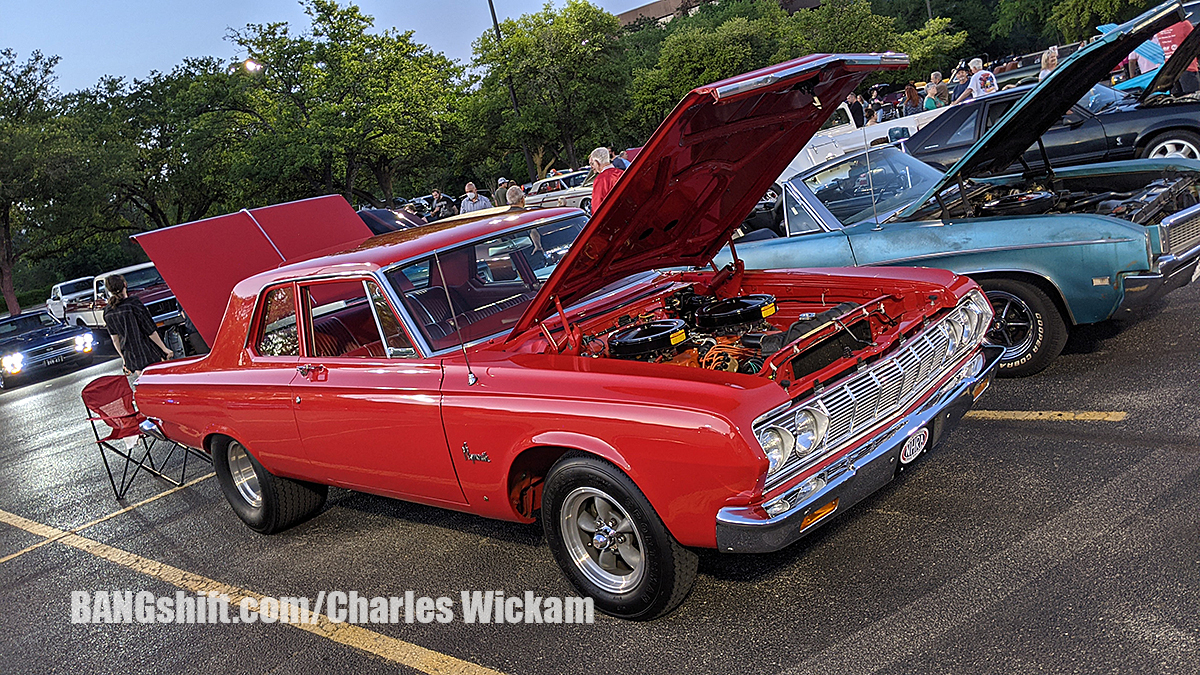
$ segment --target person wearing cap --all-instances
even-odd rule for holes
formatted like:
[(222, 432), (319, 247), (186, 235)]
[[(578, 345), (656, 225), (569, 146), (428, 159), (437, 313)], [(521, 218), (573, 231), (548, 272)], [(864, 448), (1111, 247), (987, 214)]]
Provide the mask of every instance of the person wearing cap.
[(497, 182), (498, 187), (495, 194), (496, 206), (503, 206), (507, 205), (506, 192), (512, 184), (506, 177), (500, 177)]

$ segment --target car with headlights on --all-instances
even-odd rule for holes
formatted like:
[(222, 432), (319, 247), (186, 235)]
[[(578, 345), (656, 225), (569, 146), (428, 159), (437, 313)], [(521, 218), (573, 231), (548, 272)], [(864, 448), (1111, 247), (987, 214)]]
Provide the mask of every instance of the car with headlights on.
[(799, 174), (768, 195), (780, 193), (779, 224), (735, 244), (739, 256), (749, 268), (768, 269), (798, 266), (926, 266), (943, 268), (974, 278), (984, 289), (996, 313), (988, 340), (1004, 349), (999, 373), (1014, 376), (1032, 375), (1046, 368), (1064, 348), (1071, 327), (1134, 315), (1133, 311), (1190, 282), (1200, 260), (1200, 161), (1183, 158), (1151, 158), (1068, 167), (1040, 166), (1020, 174), (994, 175), (993, 170), (1007, 168), (1061, 116), (1099, 74), (1106, 72), (1144, 39), (1177, 20), (1172, 4), (1143, 15), (1074, 53), (1013, 107), (945, 173), (891, 146), (835, 160)]
[[(136, 402), (172, 439), (211, 454), (222, 490), (238, 518), (255, 531), (272, 534), (317, 514), (331, 485), (541, 527), (566, 577), (602, 611), (628, 619), (654, 619), (683, 602), (695, 580), (699, 548), (732, 553), (776, 551), (811, 533), (930, 454), (988, 386), (1000, 351), (982, 343), (993, 312), (973, 280), (942, 270), (912, 269), (747, 271), (738, 261), (720, 270), (707, 267), (780, 172), (825, 119), (818, 100), (839, 100), (874, 71), (906, 65), (903, 54), (809, 56), (694, 90), (667, 118), (593, 217), (569, 208), (486, 211), (356, 241), (343, 251), (276, 266), (294, 231), (285, 221), (319, 223), (319, 233), (362, 233), (362, 223), (338, 195), (302, 203), (255, 210), (254, 221), (244, 212), (138, 236), (203, 332), (215, 331), (210, 355), (149, 366), (140, 379)], [(205, 274), (234, 242), (205, 234), (240, 227), (242, 257), (262, 255), (261, 272), (224, 288), (222, 277)]]
[(95, 338), (88, 329), (67, 324), (45, 311), (38, 311), (0, 319), (0, 389), (10, 386), (20, 379), (32, 376), (55, 367), (84, 367), (91, 364), (94, 356)]

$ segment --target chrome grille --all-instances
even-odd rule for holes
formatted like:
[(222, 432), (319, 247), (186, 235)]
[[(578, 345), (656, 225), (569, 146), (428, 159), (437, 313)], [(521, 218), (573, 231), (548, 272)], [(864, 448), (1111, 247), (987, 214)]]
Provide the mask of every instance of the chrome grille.
[(1200, 243), (1200, 204), (1173, 215), (1163, 221), (1163, 247), (1165, 253), (1181, 254), (1193, 248)]
[(39, 347), (33, 349), (25, 352), (27, 357), (36, 357), (69, 347), (74, 347), (74, 335), (72, 337)]
[(943, 318), (909, 339), (895, 353), (803, 402), (790, 404), (756, 420), (753, 429), (756, 436), (767, 426), (779, 426), (794, 434), (796, 430), (796, 412), (805, 407), (820, 407), (828, 417), (828, 425), (823, 442), (807, 456), (794, 456), (777, 472), (766, 479), (767, 490), (791, 477), (800, 469), (857, 437), (881, 421), (892, 417), (932, 388), (945, 374), (948, 368), (978, 346), (978, 342), (965, 342), (949, 352), (950, 334)]

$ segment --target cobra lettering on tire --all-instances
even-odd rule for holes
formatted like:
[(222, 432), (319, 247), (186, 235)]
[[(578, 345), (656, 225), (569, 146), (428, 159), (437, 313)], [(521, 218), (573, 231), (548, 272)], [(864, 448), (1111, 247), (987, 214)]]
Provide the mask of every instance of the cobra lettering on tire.
[(698, 556), (674, 539), (636, 484), (611, 463), (587, 454), (571, 452), (560, 459), (548, 473), (543, 494), (542, 519), (547, 541), (566, 578), (582, 593), (593, 598), (598, 610), (617, 617), (635, 620), (650, 620), (666, 614), (682, 603), (694, 584), (698, 562)]
[(979, 281), (996, 314), (987, 334), (987, 342), (1004, 348), (998, 368), (998, 375), (1009, 377), (1020, 377), (1032, 375), (1044, 369), (1060, 354), (1066, 343), (1068, 333), (1065, 322), (1057, 307), (1044, 291), (1032, 284), (1012, 279), (984, 279)]

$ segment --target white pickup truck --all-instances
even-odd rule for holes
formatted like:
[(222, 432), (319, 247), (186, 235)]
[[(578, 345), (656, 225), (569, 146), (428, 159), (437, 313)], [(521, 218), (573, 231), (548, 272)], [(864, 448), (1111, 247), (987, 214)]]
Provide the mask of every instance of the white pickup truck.
[(93, 277), (82, 277), (73, 280), (62, 282), (53, 286), (49, 297), (46, 302), (47, 309), (51, 315), (60, 320), (64, 320), (66, 315), (66, 305), (74, 302), (86, 300), (93, 294)]
[(861, 127), (855, 127), (848, 105), (843, 102), (820, 130), (801, 151), (780, 176), (782, 182), (801, 172), (837, 157), (860, 150), (868, 146), (894, 142), (908, 137), (949, 108), (944, 107)]
[(183, 324), (185, 320), (173, 293), (159, 274), (152, 262), (111, 271), (93, 278), (91, 293), (65, 303), (66, 321), (73, 325), (85, 326), (95, 329), (104, 329), (103, 311), (107, 304), (107, 294), (103, 279), (112, 274), (120, 274), (125, 278), (129, 295), (140, 299), (146, 306), (160, 330), (167, 334), (167, 329)]

